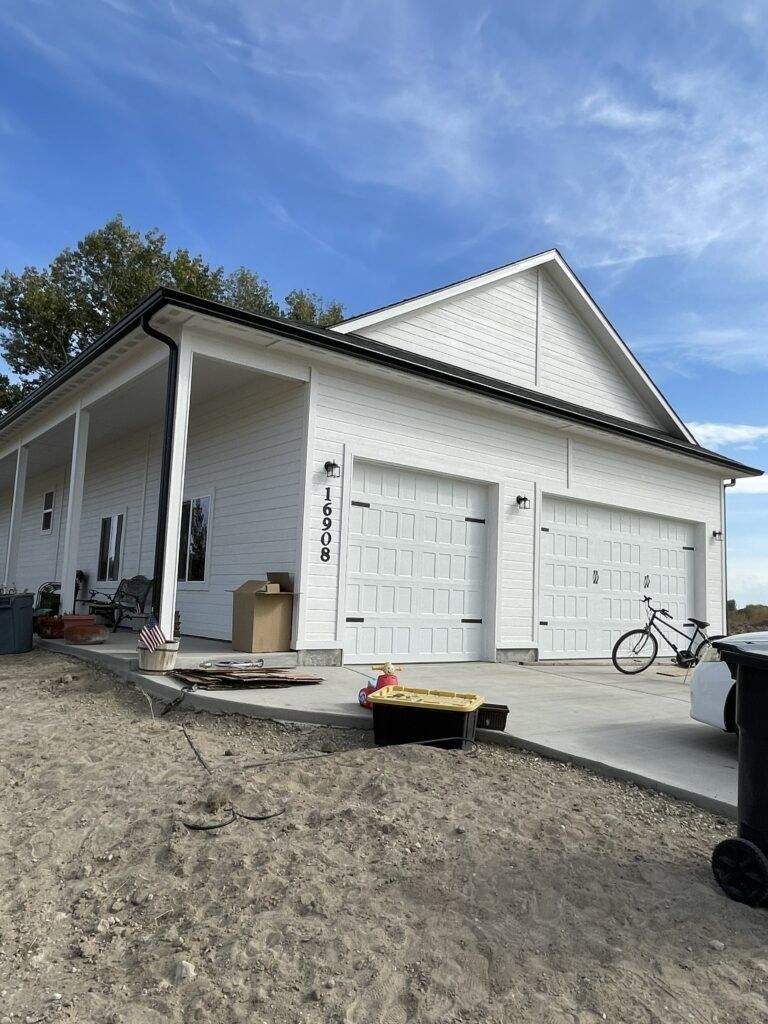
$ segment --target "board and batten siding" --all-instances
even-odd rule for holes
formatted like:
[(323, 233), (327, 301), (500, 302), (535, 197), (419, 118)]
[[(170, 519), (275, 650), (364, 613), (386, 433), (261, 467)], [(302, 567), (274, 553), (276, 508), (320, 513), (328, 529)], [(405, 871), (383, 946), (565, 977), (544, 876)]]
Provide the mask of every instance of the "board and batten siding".
[[(440, 388), (419, 387), (393, 378), (321, 368), (313, 376), (315, 420), (309, 516), (306, 609), (299, 647), (343, 645), (343, 611), (337, 605), (337, 593), (343, 592), (345, 553), (342, 548), (344, 491), (351, 483), (349, 457), (355, 457), (489, 483), (500, 497), (499, 549), (499, 595), (496, 618), (496, 646), (503, 649), (536, 646), (536, 580), (537, 506), (543, 494), (558, 494), (690, 521), (700, 526), (702, 571), (707, 587), (696, 602), (697, 611), (717, 624), (721, 618), (721, 546), (705, 539), (710, 528), (720, 528), (720, 480), (710, 471), (689, 468), (637, 445), (616, 446), (582, 436), (569, 438), (567, 429), (520, 417), (493, 404), (452, 396)], [(328, 562), (321, 561), (320, 535), (326, 487), (331, 486), (335, 519)], [(327, 480), (320, 468), (331, 457), (344, 467), (341, 479)], [(520, 492), (534, 499), (531, 510), (518, 510), (514, 499)]]
[(635, 389), (603, 343), (591, 331), (547, 271), (541, 268), (525, 271), (501, 281), (430, 305), (420, 310), (393, 317), (360, 330), (361, 335), (410, 351), (608, 414), (655, 427), (664, 427)]

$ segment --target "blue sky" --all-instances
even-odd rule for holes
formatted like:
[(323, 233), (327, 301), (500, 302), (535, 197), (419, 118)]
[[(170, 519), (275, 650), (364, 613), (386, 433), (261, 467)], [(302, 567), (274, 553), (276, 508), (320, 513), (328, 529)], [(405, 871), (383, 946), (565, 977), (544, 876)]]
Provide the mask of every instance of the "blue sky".
[[(768, 7), (748, 0), (621, 3), (610, 0), (462, 3), (451, 0), (287, 0), (5, 0), (0, 9), (0, 266), (39, 265), (120, 210), (134, 227), (160, 226), (175, 245), (188, 246), (227, 268), (246, 264), (268, 278), (278, 296), (299, 285), (339, 299), (352, 314), (557, 245), (687, 422), (698, 424), (698, 440), (757, 466), (768, 466), (768, 342)], [(768, 484), (759, 480), (729, 496), (729, 551), (732, 597), (768, 601)]]

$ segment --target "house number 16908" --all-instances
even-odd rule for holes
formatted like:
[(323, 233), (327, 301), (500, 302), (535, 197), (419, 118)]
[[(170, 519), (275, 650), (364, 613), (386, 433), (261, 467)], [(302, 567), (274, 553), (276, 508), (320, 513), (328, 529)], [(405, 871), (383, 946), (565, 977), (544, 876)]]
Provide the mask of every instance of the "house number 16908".
[(331, 487), (326, 487), (325, 499), (322, 510), (323, 514), (322, 524), (323, 532), (321, 535), (321, 561), (326, 562), (330, 561), (330, 546), (332, 539), (331, 529), (333, 524), (332, 516), (333, 512), (331, 497)]

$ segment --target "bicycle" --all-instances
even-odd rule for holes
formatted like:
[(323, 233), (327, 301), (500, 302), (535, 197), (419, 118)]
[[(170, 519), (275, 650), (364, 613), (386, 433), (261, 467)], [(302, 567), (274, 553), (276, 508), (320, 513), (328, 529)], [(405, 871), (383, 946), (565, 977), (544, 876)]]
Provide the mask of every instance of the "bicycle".
[[(614, 646), (612, 653), (612, 661), (616, 669), (623, 674), (637, 674), (651, 666), (657, 657), (659, 646), (656, 634), (675, 652), (675, 660), (678, 666), (689, 669), (699, 661), (705, 649), (711, 646), (713, 640), (722, 639), (721, 635), (709, 637), (706, 632), (709, 623), (692, 617), (687, 625), (695, 626), (693, 634), (689, 635), (669, 623), (663, 624), (687, 641), (687, 649), (681, 650), (662, 630), (656, 619), (662, 616), (668, 619), (674, 618), (666, 608), (653, 608), (649, 595), (642, 598), (646, 607), (647, 623), (644, 628), (631, 630), (621, 636)], [(702, 638), (694, 650), (694, 644), (698, 637)]]

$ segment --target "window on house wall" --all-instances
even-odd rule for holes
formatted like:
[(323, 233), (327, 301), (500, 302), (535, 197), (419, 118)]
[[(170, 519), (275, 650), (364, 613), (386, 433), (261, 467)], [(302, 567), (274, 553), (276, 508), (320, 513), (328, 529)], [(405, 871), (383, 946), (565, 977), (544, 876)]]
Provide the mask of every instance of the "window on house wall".
[(102, 517), (98, 566), (98, 581), (115, 581), (119, 580), (121, 548), (123, 533), (123, 524), (124, 518), (122, 514)]
[(183, 502), (178, 565), (178, 581), (183, 582), (206, 582), (207, 547), (208, 539), (210, 496), (189, 498)]
[(49, 533), (52, 531), (55, 491), (45, 492), (43, 504), (41, 530), (44, 533)]

